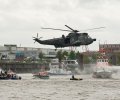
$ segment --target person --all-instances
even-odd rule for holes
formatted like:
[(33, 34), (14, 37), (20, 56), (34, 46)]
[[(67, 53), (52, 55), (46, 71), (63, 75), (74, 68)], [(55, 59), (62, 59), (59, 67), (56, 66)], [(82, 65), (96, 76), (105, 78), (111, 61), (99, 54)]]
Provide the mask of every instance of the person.
[(73, 74), (71, 79), (70, 77), (70, 80), (84, 80), (81, 78), (75, 78)]
[(2, 72), (1, 70), (1, 74), (2, 76)]
[(3, 72), (6, 74), (4, 75), (7, 75), (7, 71)]
[(1, 70), (0, 75), (1, 76), (3, 76), (3, 72)]
[(75, 75), (72, 75), (72, 79), (75, 79), (74, 76)]

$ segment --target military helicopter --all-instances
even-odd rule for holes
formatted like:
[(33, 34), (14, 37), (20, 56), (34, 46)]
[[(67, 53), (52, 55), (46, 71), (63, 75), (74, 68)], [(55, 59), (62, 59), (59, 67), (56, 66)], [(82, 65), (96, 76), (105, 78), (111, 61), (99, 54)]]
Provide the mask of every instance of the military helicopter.
[[(88, 45), (94, 42), (95, 41), (97, 40), (92, 38), (87, 34), (89, 33), (81, 33), (77, 30), (72, 29), (72, 28), (67, 25), (64, 25), (68, 28), (70, 29), (68, 30), (59, 29), (51, 28), (41, 28), (44, 29), (48, 29), (55, 30), (66, 31), (70, 32), (67, 36), (61, 35), (63, 36), (59, 38), (55, 38), (46, 40), (40, 40), (41, 37), (39, 38), (37, 33), (37, 37), (33, 37), (33, 39), (36, 43), (37, 42), (41, 44), (50, 45), (54, 45), (56, 49), (58, 48), (69, 47), (73, 46), (74, 47), (75, 46)], [(92, 28), (95, 29), (103, 28), (105, 27), (100, 27), (98, 28)], [(87, 30), (91, 30), (93, 29), (89, 29)]]

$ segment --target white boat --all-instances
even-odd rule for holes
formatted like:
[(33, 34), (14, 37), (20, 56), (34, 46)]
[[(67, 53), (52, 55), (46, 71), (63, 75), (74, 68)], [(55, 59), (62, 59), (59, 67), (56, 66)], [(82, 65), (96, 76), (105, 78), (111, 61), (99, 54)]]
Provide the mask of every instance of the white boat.
[(71, 75), (71, 71), (67, 71), (62, 69), (55, 69), (53, 70), (47, 71), (49, 75)]
[(63, 60), (64, 65), (70, 68), (78, 68), (79, 66), (78, 62), (76, 61), (78, 60)]
[(104, 54), (102, 54), (102, 55), (98, 57), (96, 66), (95, 67), (93, 73), (93, 77), (96, 78), (111, 78), (112, 76), (112, 71), (110, 69), (111, 66), (110, 66), (108, 62), (109, 62), (109, 61), (106, 55)]
[(112, 76), (112, 71), (108, 70), (107, 71), (104, 67), (103, 69), (99, 69), (99, 71), (97, 68), (97, 70), (93, 72), (93, 77), (96, 78), (111, 78)]
[(61, 63), (61, 68), (59, 68), (59, 63), (58, 59), (53, 59), (49, 65), (50, 69), (51, 70), (47, 71), (49, 75), (71, 75), (72, 74), (71, 71), (66, 70), (66, 69), (63, 63)]

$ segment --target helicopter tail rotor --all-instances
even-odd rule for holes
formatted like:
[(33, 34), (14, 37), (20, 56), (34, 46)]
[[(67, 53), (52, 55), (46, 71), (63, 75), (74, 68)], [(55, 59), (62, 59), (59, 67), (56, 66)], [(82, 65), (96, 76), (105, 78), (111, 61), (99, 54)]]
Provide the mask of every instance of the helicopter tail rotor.
[(33, 37), (34, 43), (38, 40), (39, 40), (43, 37), (39, 37), (38, 39), (38, 34), (37, 32), (37, 37)]

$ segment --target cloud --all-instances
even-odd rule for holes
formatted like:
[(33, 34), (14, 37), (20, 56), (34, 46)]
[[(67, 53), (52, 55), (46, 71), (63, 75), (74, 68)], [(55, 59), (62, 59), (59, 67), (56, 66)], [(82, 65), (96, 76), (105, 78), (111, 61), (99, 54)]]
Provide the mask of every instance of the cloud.
[[(104, 41), (108, 41), (112, 43), (116, 43), (120, 42), (118, 41), (120, 37), (119, 32), (120, 32), (119, 28), (120, 24), (120, 16), (119, 11), (120, 9), (119, 4), (120, 6), (120, 1), (118, 0), (0, 0), (0, 31), (1, 35), (0, 40), (1, 40), (1, 44), (7, 43), (11, 43), (22, 44), (26, 46), (40, 47), (44, 45), (37, 44), (33, 44), (32, 36), (37, 34), (36, 33), (38, 32), (40, 36), (44, 37), (44, 39), (46, 39), (54, 37), (58, 37), (62, 35), (63, 34), (67, 35), (67, 32), (63, 32), (47, 30), (41, 30), (41, 27), (49, 27), (67, 29), (64, 25), (66, 24), (70, 26), (75, 29), (81, 30), (98, 27), (104, 26), (107, 28), (105, 29), (91, 31), (87, 31), (90, 33), (90, 36), (98, 38), (98, 40)], [(96, 43), (98, 42), (96, 42), (94, 47), (97, 48), (98, 45)], [(93, 49), (92, 45), (89, 46)], [(53, 34), (51, 35), (47, 35), (51, 33)], [(98, 33), (97, 35), (93, 33)], [(112, 39), (114, 37), (117, 39)], [(12, 40), (14, 39), (15, 41)]]

